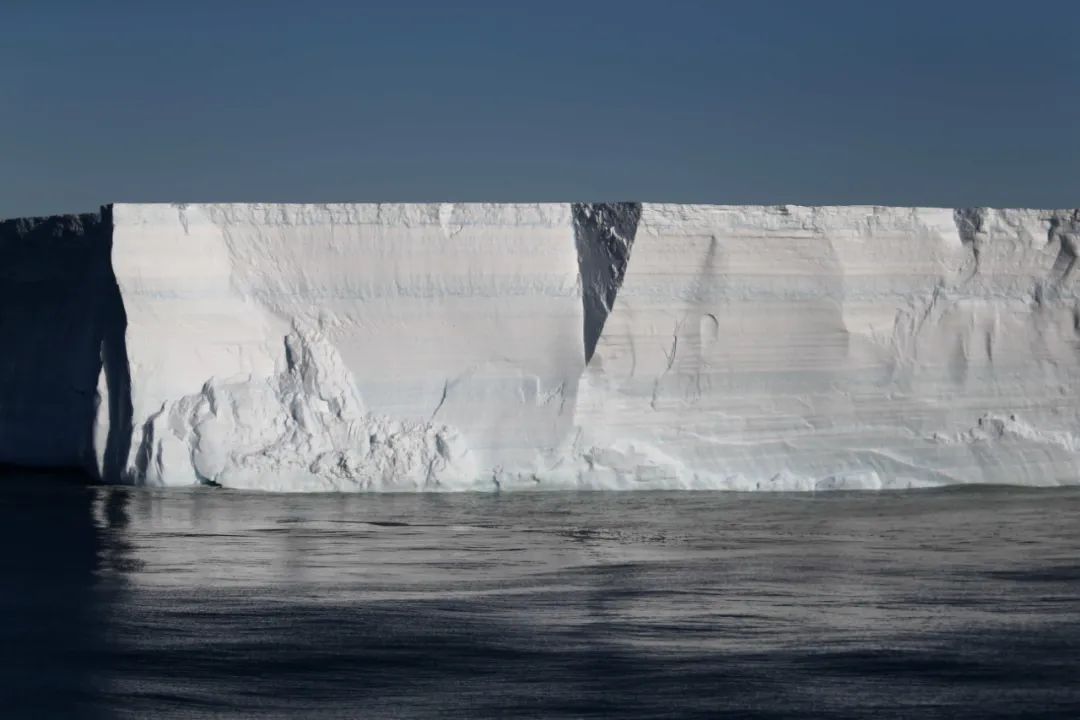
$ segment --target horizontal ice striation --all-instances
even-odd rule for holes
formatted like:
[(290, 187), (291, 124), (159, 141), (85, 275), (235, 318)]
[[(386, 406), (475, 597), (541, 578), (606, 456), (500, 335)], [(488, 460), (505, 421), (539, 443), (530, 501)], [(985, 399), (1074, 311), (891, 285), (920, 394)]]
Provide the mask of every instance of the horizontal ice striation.
[(0, 462), (42, 466), (87, 465), (105, 480), (158, 485), (207, 484), (277, 490), (442, 490), (508, 488), (709, 488), (771, 490), (910, 487), (956, 483), (1075, 484), (1080, 478), (1080, 298), (1077, 294), (1080, 216), (1076, 211), (838, 207), (747, 207), (602, 203), (596, 204), (114, 205), (101, 214), (0, 224), (1, 329), (8, 344), (0, 387)]
[(534, 475), (558, 463), (557, 448), (572, 431), (573, 400), (583, 368), (581, 299), (570, 207), (566, 205), (117, 205), (114, 209), (114, 265), (128, 311), (128, 339), (135, 433), (127, 472), (138, 482), (167, 485), (208, 482), (231, 486), (282, 489), (405, 489), (490, 487), (504, 475)]
[(1073, 271), (1078, 226), (1076, 212), (914, 209), (870, 207), (721, 207), (645, 205), (626, 278), (579, 390), (576, 421), (583, 433), (577, 444), (589, 468), (582, 481), (601, 487), (671, 486), (746, 489), (878, 488), (985, 482), (1036, 485), (1077, 483), (1080, 420), (1080, 314)]

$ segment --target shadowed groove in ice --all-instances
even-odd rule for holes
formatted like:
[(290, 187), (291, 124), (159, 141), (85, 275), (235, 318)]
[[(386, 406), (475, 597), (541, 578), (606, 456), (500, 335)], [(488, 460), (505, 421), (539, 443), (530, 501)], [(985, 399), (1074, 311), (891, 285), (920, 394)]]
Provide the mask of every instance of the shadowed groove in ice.
[(621, 202), (617, 203), (575, 203), (572, 207), (576, 244), (578, 252), (584, 311), (584, 346), (586, 363), (590, 361), (625, 274), (642, 210), (641, 203)]

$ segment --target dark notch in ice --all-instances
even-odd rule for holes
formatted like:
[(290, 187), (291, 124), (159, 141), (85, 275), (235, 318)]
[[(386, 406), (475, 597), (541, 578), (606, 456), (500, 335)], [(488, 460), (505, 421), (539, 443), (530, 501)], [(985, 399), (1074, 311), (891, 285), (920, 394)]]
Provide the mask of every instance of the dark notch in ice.
[(963, 245), (972, 253), (972, 264), (969, 279), (979, 273), (981, 245), (985, 237), (985, 230), (986, 212), (984, 208), (956, 208), (953, 213), (956, 226)]
[(643, 209), (640, 203), (621, 202), (617, 203), (574, 203), (572, 209), (584, 308), (584, 347), (586, 364), (590, 361), (625, 274), (631, 250)]
[(103, 368), (108, 390), (109, 429), (104, 448), (103, 476), (116, 482), (127, 456), (131, 421), (130, 379), (125, 345), (126, 315), (111, 263), (112, 215), (110, 206), (98, 213), (0, 221), (0, 335), (5, 341), (0, 378), (0, 464), (23, 467), (90, 469), (94, 468), (93, 429), (99, 401), (96, 382)]
[(1051, 272), (1053, 280), (1060, 285), (1071, 277), (1080, 257), (1080, 208), (1069, 211), (1056, 211), (1050, 219), (1047, 240), (1048, 245), (1057, 244), (1058, 254)]

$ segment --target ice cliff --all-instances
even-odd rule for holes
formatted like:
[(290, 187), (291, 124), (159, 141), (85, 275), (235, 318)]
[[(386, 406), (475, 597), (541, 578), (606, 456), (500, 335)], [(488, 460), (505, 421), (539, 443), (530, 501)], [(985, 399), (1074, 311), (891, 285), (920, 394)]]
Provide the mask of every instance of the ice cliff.
[(0, 223), (0, 464), (85, 468), (104, 481), (159, 485), (203, 484), (281, 490), (385, 490), (528, 488), (724, 488), (754, 490), (883, 488), (981, 482), (1044, 485), (1080, 483), (1080, 271), (1080, 211), (850, 207), (745, 207), (611, 203), (607, 204), (112, 205), (95, 215), (16, 220)]

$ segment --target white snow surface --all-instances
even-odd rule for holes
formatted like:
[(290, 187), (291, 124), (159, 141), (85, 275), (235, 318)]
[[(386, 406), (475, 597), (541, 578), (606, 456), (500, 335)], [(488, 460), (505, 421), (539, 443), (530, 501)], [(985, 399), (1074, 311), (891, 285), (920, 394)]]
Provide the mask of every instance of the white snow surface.
[[(125, 349), (130, 380), (130, 440), (113, 478), (102, 460), (117, 406), (102, 368), (94, 437), (96, 471), (107, 479), (154, 485), (218, 484), (226, 487), (291, 491), (389, 491), (533, 488), (803, 490), (917, 487), (965, 483), (1053, 485), (1080, 483), (1080, 306), (1075, 268), (1080, 231), (1077, 211), (853, 207), (641, 205), (634, 238), (613, 234), (630, 251), (624, 277), (605, 267), (583, 270), (583, 258), (570, 204), (146, 205), (112, 205), (112, 267), (126, 316)], [(589, 362), (583, 334), (594, 319), (582, 305), (587, 293), (613, 298)]]

